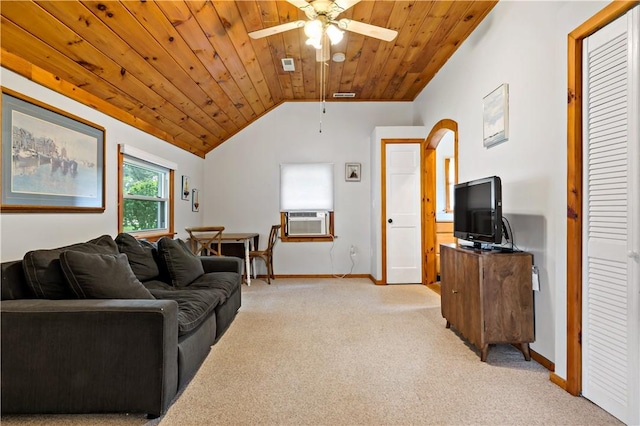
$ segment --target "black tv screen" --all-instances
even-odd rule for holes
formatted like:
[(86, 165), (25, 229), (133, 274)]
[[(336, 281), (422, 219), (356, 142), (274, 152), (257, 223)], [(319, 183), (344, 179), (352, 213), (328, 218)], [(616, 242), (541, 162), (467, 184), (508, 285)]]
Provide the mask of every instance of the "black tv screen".
[(502, 216), (501, 181), (499, 177), (494, 176), (458, 184), (454, 186), (454, 237), (474, 242), (475, 247), (481, 247), (482, 243), (500, 244), (502, 240)]

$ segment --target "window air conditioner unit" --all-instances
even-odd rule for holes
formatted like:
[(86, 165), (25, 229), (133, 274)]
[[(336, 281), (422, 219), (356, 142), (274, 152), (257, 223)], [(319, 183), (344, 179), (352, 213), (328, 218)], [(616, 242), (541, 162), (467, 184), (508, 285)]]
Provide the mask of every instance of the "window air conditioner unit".
[(287, 215), (287, 236), (298, 236), (329, 235), (329, 216), (328, 212), (289, 212)]

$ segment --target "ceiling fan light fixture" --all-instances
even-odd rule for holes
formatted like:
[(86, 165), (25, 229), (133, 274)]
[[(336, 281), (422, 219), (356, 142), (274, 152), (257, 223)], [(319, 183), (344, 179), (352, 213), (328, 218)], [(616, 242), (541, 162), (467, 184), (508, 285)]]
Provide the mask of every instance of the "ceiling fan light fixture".
[(304, 26), (304, 31), (307, 36), (311, 39), (320, 39), (322, 35), (323, 31), (323, 23), (318, 19), (316, 19), (311, 21), (307, 21)]
[(322, 48), (321, 39), (319, 38), (309, 38), (308, 40), (307, 38), (306, 44), (312, 46), (316, 49), (319, 50)]
[(344, 32), (339, 29), (334, 25), (333, 24), (329, 24), (326, 29), (326, 33), (328, 36), (330, 40), (332, 45), (334, 45), (340, 42), (343, 38)]

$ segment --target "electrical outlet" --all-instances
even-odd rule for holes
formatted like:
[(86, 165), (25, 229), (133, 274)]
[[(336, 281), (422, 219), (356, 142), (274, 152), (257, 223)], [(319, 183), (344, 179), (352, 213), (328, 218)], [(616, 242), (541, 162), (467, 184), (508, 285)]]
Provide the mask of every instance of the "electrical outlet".
[(353, 245), (351, 245), (350, 248), (350, 256), (356, 256), (356, 247)]

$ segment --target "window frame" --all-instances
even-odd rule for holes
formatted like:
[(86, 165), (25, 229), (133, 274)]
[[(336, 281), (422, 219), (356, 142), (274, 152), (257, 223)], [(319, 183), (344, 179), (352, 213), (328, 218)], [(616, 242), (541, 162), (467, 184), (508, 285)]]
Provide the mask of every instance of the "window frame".
[[(168, 194), (167, 205), (167, 213), (166, 228), (143, 231), (138, 231), (126, 232), (137, 238), (143, 238), (152, 242), (166, 236), (173, 238), (176, 235), (174, 225), (174, 185), (175, 171), (173, 167), (168, 167), (164, 165), (156, 165), (156, 167), (168, 169), (168, 175), (167, 190)], [(124, 203), (125, 197), (123, 185), (124, 183), (124, 166), (128, 156), (135, 161), (144, 163), (148, 161), (141, 157), (131, 153), (126, 154), (123, 144), (118, 151), (118, 233), (124, 233)]]
[(318, 235), (313, 235), (307, 236), (301, 235), (291, 236), (291, 237), (287, 235), (287, 223), (286, 214), (289, 212), (280, 212), (281, 229), (280, 238), (281, 242), (320, 242), (333, 241), (335, 237), (334, 228), (334, 211), (329, 211), (329, 234), (320, 236)]
[[(455, 184), (455, 170), (451, 170), (455, 168), (455, 161), (452, 157), (448, 157), (444, 159), (445, 189), (445, 204), (444, 213), (453, 213), (454, 209), (453, 202), (453, 188)], [(452, 169), (451, 165), (452, 161), (454, 163), (454, 167)]]
[[(313, 162), (309, 163), (280, 163), (280, 219), (281, 227), (280, 240), (283, 242), (322, 242), (333, 241), (335, 237), (334, 228), (335, 216), (334, 218), (335, 195), (335, 164), (326, 162)], [(331, 196), (330, 205), (314, 206), (294, 206), (293, 209), (287, 209), (283, 204), (282, 194), (283, 190), (283, 169), (292, 166), (296, 168), (308, 166), (313, 168), (316, 167), (331, 166), (326, 169), (330, 170), (331, 180), (331, 186), (330, 190)], [(322, 211), (328, 213), (329, 229), (327, 235), (302, 235), (288, 236), (288, 229), (287, 214), (292, 212), (305, 211), (313, 212)]]

